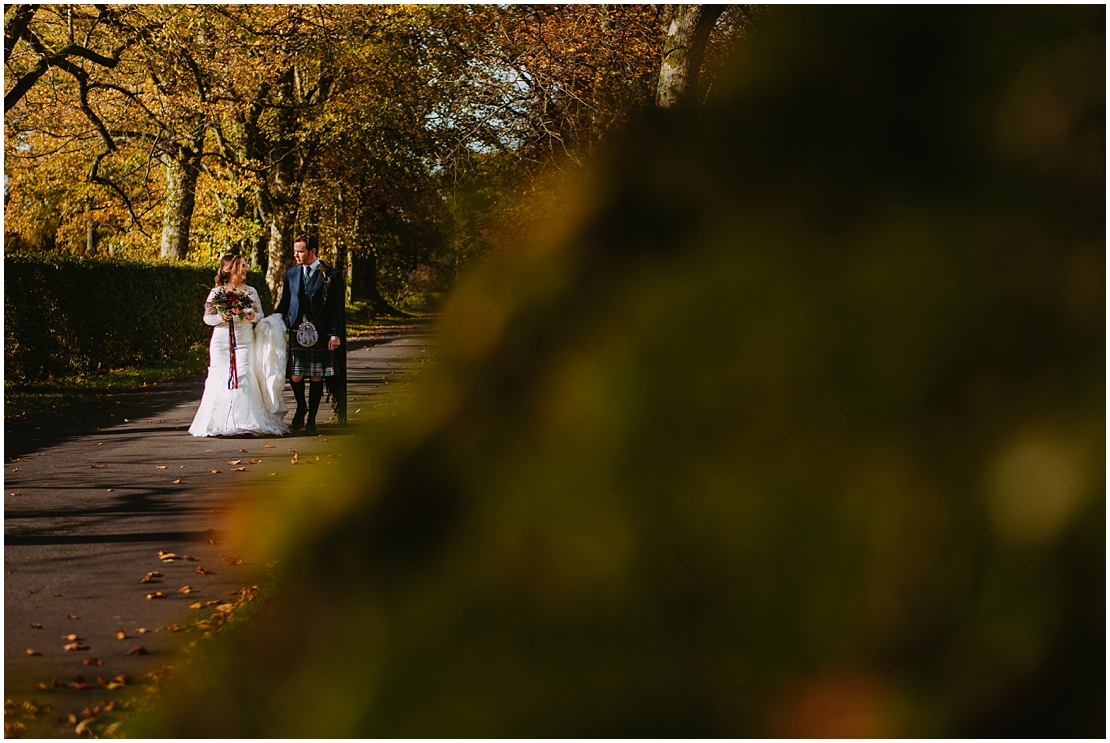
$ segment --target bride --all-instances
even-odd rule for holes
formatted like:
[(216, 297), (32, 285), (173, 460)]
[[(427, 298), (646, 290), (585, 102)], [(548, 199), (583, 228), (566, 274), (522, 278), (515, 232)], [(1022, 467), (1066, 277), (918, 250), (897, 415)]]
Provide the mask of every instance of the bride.
[(204, 323), (214, 327), (210, 343), (210, 362), (202, 401), (188, 432), (194, 436), (285, 435), (290, 429), (283, 419), (288, 409), (282, 397), (286, 358), (285, 328), (279, 315), (264, 318), (260, 297), (254, 288), (246, 285), (247, 267), (243, 257), (228, 254), (222, 257), (214, 288), (209, 292), (205, 305)]

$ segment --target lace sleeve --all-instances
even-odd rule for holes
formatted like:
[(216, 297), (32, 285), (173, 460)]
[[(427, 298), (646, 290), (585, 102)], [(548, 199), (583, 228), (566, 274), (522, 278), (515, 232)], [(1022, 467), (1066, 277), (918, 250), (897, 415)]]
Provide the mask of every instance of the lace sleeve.
[(253, 305), (253, 315), (251, 322), (257, 323), (259, 321), (264, 317), (260, 296), (254, 287), (248, 287)]
[(217, 288), (213, 288), (209, 293), (205, 302), (205, 311), (203, 317), (205, 323), (210, 326), (218, 326), (223, 320), (219, 313), (212, 304), (212, 300), (217, 292)]

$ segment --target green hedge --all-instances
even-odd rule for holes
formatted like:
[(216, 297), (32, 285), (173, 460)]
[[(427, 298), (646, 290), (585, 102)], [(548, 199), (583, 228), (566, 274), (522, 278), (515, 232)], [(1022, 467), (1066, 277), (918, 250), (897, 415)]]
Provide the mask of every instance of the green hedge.
[[(4, 257), (5, 373), (8, 380), (33, 381), (65, 375), (93, 373), (114, 368), (151, 365), (183, 356), (194, 343), (207, 341), (211, 330), (202, 320), (204, 300), (213, 284), (216, 265), (48, 256), (9, 255)], [(251, 272), (247, 282), (258, 290), (266, 309), (272, 307), (269, 290), (260, 272)]]

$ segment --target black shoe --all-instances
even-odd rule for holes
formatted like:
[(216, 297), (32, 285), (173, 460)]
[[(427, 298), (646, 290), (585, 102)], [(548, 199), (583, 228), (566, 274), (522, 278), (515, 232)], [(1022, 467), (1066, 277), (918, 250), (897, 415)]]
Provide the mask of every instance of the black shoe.
[(314, 421), (308, 421), (306, 428), (306, 434), (314, 436), (318, 434), (317, 429)]
[(305, 425), (305, 417), (307, 414), (307, 410), (302, 409), (298, 409), (295, 414), (290, 426), (292, 430), (298, 430)]

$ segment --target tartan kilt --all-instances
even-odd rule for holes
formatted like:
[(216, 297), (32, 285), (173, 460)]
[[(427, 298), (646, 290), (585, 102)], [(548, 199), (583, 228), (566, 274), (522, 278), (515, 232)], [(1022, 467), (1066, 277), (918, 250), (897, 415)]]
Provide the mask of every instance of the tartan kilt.
[(295, 340), (295, 335), (291, 334), (287, 365), (287, 378), (295, 375), (306, 377), (326, 377), (335, 375), (335, 352), (327, 349), (327, 338), (322, 336), (314, 347), (303, 347)]

